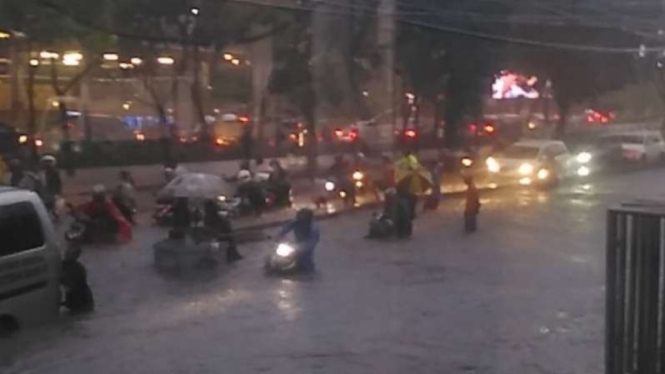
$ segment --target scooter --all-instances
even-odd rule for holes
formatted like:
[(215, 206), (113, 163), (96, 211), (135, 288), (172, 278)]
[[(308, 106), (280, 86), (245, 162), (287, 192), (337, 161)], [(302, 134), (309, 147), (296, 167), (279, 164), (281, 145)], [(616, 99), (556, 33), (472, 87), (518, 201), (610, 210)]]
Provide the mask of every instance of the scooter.
[(290, 243), (283, 242), (278, 244), (273, 253), (269, 254), (266, 258), (264, 268), (266, 274), (270, 275), (292, 273), (296, 269), (298, 262), (298, 253), (297, 246)]
[(61, 264), (62, 276), (61, 281), (64, 299), (61, 303), (71, 313), (77, 314), (91, 312), (94, 308), (94, 298), (87, 281), (87, 270), (83, 264), (79, 261), (85, 230), (85, 226), (75, 223), (65, 234), (65, 239), (68, 245)]
[(117, 239), (117, 233), (109, 231), (97, 230), (94, 229), (94, 223), (90, 218), (83, 214), (74, 211), (70, 211), (70, 215), (73, 217), (73, 221), (65, 233), (65, 239), (70, 243), (77, 243), (77, 245), (101, 243), (105, 244), (108, 243), (115, 243)]
[(345, 205), (351, 205), (355, 204), (358, 188), (358, 184), (362, 185), (361, 181), (354, 182), (349, 180), (345, 181), (340, 181), (335, 178), (329, 178), (325, 180), (324, 185), (325, 194), (315, 199), (315, 203), (319, 206), (323, 205), (329, 201), (339, 198), (343, 201)]
[[(153, 220), (156, 225), (162, 227), (168, 227), (173, 225), (174, 216), (173, 209), (173, 199), (167, 200), (168, 199), (157, 200), (152, 216)], [(220, 214), (221, 214), (227, 217), (234, 217), (243, 215), (244, 213), (243, 209), (246, 209), (245, 202), (239, 197), (230, 198), (230, 199), (224, 196), (219, 196), (217, 202)], [(190, 208), (192, 216), (196, 216), (197, 214), (195, 210)]]
[(391, 237), (395, 235), (395, 226), (394, 222), (383, 213), (375, 213), (372, 218), (369, 225), (369, 232), (366, 238), (371, 239), (386, 239)]

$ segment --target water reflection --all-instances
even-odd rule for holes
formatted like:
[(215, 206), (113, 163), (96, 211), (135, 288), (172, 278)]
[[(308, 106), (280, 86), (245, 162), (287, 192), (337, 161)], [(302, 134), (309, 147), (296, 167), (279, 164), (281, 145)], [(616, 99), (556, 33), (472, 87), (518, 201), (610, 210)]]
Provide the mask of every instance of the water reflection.
[(281, 282), (280, 289), (277, 290), (277, 306), (286, 320), (291, 321), (295, 320), (299, 313), (301, 309), (296, 303), (295, 290), (296, 284), (294, 281), (287, 279), (283, 279)]

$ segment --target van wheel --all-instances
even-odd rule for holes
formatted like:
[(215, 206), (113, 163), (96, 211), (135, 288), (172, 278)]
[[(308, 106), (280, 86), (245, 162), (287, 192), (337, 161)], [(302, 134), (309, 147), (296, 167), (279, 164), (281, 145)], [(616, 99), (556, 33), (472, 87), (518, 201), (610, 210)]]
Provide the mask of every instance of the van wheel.
[(18, 332), (20, 326), (18, 322), (14, 317), (6, 315), (2, 315), (4, 316), (0, 316), (0, 338), (9, 336), (17, 332)]

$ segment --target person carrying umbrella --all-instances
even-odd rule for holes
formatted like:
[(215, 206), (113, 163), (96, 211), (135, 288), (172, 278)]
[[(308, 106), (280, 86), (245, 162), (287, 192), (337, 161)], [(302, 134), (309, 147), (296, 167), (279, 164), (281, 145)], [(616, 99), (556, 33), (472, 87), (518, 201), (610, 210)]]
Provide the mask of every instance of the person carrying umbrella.
[(416, 156), (410, 150), (406, 150), (403, 156), (395, 164), (395, 182), (397, 187), (398, 195), (407, 201), (412, 218), (416, 218), (417, 194), (423, 193), (433, 186), (431, 175), (425, 168), (421, 166)]

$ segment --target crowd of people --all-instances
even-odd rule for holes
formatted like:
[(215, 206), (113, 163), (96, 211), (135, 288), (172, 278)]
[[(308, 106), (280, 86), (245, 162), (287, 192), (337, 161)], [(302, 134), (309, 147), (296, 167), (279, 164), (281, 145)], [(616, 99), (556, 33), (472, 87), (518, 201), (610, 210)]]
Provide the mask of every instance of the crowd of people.
[[(372, 191), (383, 198), (383, 209), (371, 221), (368, 237), (382, 239), (386, 238), (409, 239), (413, 233), (413, 222), (417, 215), (418, 197), (430, 190), (424, 201), (423, 207), (425, 211), (437, 209), (441, 196), (440, 187), (446, 161), (442, 157), (430, 170), (423, 167), (414, 153), (406, 151), (395, 161), (385, 154), (381, 159), (380, 170), (373, 170), (376, 176), (372, 182)], [(130, 172), (124, 170), (119, 173), (116, 187), (109, 193), (103, 185), (94, 186), (91, 200), (74, 210), (86, 216), (89, 227), (88, 235), (92, 238), (108, 238), (103, 241), (128, 242), (132, 236), (132, 226), (136, 224), (134, 214), (137, 208), (136, 184)], [(288, 173), (278, 160), (267, 162), (259, 157), (253, 164), (246, 160), (242, 161), (235, 176), (224, 176), (224, 180), (236, 185), (237, 196), (248, 202), (254, 214), (261, 215), (265, 210), (269, 201), (278, 206), (291, 206), (291, 186)], [(218, 204), (212, 200), (194, 202), (186, 198), (175, 198), (172, 203), (173, 213), (173, 228), (169, 237), (182, 238), (192, 226), (199, 226), (205, 229), (209, 238), (227, 244), (227, 261), (232, 262), (242, 259), (234, 240), (231, 222), (228, 216), (221, 212)], [(33, 191), (41, 197), (46, 207), (56, 221), (62, 213), (63, 199), (63, 185), (55, 156), (42, 156), (37, 169), (27, 167), (17, 159), (10, 160), (2, 170), (5, 183), (12, 186)], [(308, 254), (303, 261), (303, 268), (314, 269), (313, 255), (319, 234), (312, 224), (313, 216), (312, 211), (301, 211), (293, 222), (284, 228), (280, 237), (293, 230), (297, 240), (306, 242), (303, 246)], [(327, 172), (328, 176), (336, 179), (343, 188), (348, 183), (349, 191), (354, 190), (352, 176), (354, 171), (367, 167), (363, 158), (357, 156), (349, 161), (339, 154)], [(470, 233), (475, 231), (480, 210), (479, 193), (471, 176), (462, 176), (467, 188), (464, 215), (464, 230)], [(165, 183), (188, 172), (182, 166), (172, 165), (164, 169)]]

